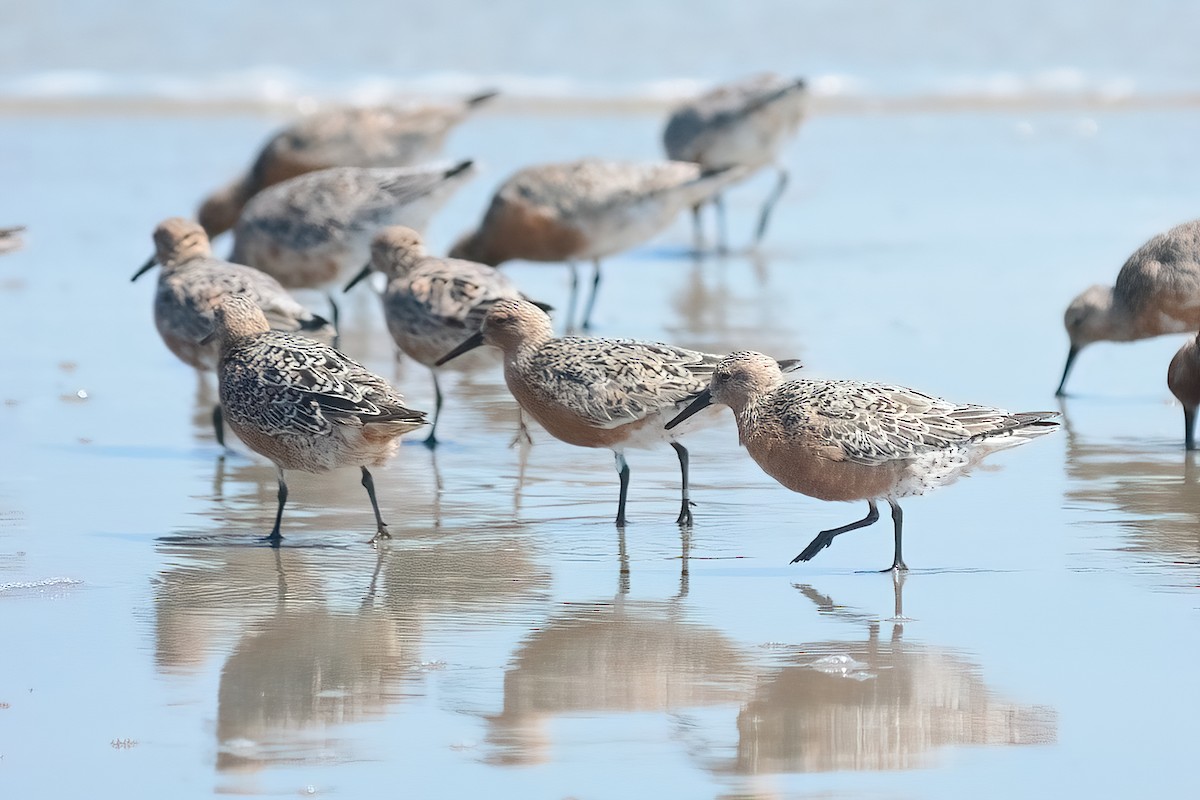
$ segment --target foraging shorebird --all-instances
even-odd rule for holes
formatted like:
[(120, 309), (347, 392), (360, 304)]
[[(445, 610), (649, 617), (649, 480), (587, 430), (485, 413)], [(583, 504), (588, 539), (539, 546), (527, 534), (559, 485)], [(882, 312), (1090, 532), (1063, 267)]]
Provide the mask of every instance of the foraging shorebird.
[[(756, 245), (760, 243), (766, 231), (772, 209), (785, 190), (789, 173), (778, 161), (780, 150), (795, 134), (803, 118), (806, 93), (804, 81), (768, 73), (721, 85), (681, 105), (672, 112), (663, 133), (663, 142), (668, 157), (675, 160), (697, 162), (707, 171), (742, 165), (747, 169), (746, 175), (770, 165), (774, 166), (778, 176), (776, 185), (762, 207), (754, 241)], [(723, 202), (719, 193), (710, 199), (718, 213), (718, 242), (721, 252), (726, 249)], [(701, 209), (703, 202), (693, 206), (694, 224), (697, 241), (702, 237)]]
[(328, 345), (294, 335), (270, 330), (264, 313), (246, 297), (232, 296), (216, 309), (216, 337), (220, 344), (219, 394), (226, 421), (247, 446), (274, 462), (278, 470), (278, 506), (274, 527), (267, 539), (274, 544), (281, 542), (280, 523), (288, 492), (283, 471), (290, 469), (318, 473), (345, 466), (360, 466), (363, 484), (370, 498), (378, 529), (371, 541), (391, 537), (379, 511), (372, 476), (366, 466), (381, 466), (398, 450), (400, 436), (426, 424), (425, 413), (406, 408), (403, 397), (382, 378)]
[(461, 238), (450, 251), (450, 256), (495, 265), (511, 259), (550, 262), (566, 261), (571, 265), (572, 285), (567, 317), (568, 328), (573, 322), (578, 286), (577, 260), (592, 260), (594, 264), (592, 287), (581, 325), (588, 328), (601, 276), (600, 260), (642, 243), (664, 230), (682, 209), (698, 205), (743, 175), (741, 168), (706, 172), (697, 164), (671, 161), (638, 163), (586, 159), (577, 161), (533, 166), (518, 171), (499, 187), (479, 227)]
[[(155, 254), (132, 277), (133, 282), (157, 264), (161, 266), (154, 304), (155, 325), (164, 343), (183, 362), (201, 371), (215, 371), (219, 357), (219, 344), (209, 336), (214, 331), (216, 309), (228, 296), (239, 295), (249, 298), (262, 312), (273, 330), (299, 334), (326, 342), (331, 341), (336, 333), (331, 324), (302, 306), (272, 277), (254, 268), (217, 259), (212, 256), (209, 239), (200, 224), (181, 218), (170, 218), (159, 224), (154, 232)], [(221, 406), (213, 410), (213, 423), (218, 444), (224, 446)]]
[[(255, 196), (246, 206), (234, 230), (233, 261), (260, 268), (290, 288), (319, 288), (345, 278), (369, 259), (371, 239), (380, 228), (400, 224), (420, 230), (458, 187), (474, 173), (470, 159), (449, 168), (437, 165), (408, 168), (334, 168), (306, 174), (273, 186)], [(334, 324), (338, 322), (334, 303)]]
[(1191, 332), (1200, 329), (1200, 220), (1194, 220), (1157, 235), (1138, 248), (1123, 265), (1113, 286), (1095, 285), (1084, 291), (1071, 302), (1064, 315), (1064, 324), (1070, 339), (1070, 349), (1056, 394), (1062, 397), (1074, 361), (1082, 347), (1097, 341), (1130, 341), (1173, 333)]
[(706, 386), (720, 357), (663, 344), (623, 339), (555, 337), (549, 317), (533, 303), (522, 300), (501, 300), (494, 303), (485, 316), (480, 330), (436, 362), (438, 366), (485, 343), (503, 351), (505, 382), (519, 405), (557, 439), (578, 446), (613, 450), (621, 486), (616, 524), (623, 528), (630, 472), (624, 453), (627, 448), (643, 448), (667, 441), (676, 451), (681, 467), (681, 508), (676, 523), (689, 526), (693, 521), (688, 484), (688, 451), (664, 427), (664, 422)]
[(1170, 390), (1183, 406), (1185, 429), (1185, 446), (1187, 450), (1196, 450), (1194, 432), (1197, 408), (1200, 404), (1200, 332), (1196, 337), (1187, 341), (1173, 357), (1168, 369), (1167, 379)]
[(437, 156), (449, 132), (479, 106), (496, 95), (493, 90), (458, 102), (407, 106), (347, 107), (326, 109), (306, 116), (273, 135), (262, 148), (248, 171), (204, 200), (198, 212), (199, 220), (211, 238), (233, 228), (245, 205), (254, 195), (268, 187), (309, 172), (336, 167), (405, 167), (430, 161)]
[(724, 357), (714, 370), (710, 385), (681, 413), (667, 424), (668, 430), (714, 402), (732, 407), (742, 443), (755, 461), (769, 475), (793, 491), (827, 501), (868, 501), (869, 514), (861, 520), (822, 532), (791, 562), (808, 561), (843, 533), (873, 524), (878, 520), (877, 500), (884, 499), (891, 506), (896, 549), (890, 570), (907, 570), (901, 554), (902, 512), (897, 499), (921, 494), (957, 479), (991, 451), (1023, 443), (1055, 428), (1057, 412), (1013, 413), (985, 406), (957, 404), (900, 386), (843, 380), (784, 380), (784, 370), (796, 367), (797, 361), (779, 362), (758, 352), (737, 352)]
[(402, 225), (381, 230), (372, 241), (370, 262), (345, 287), (347, 291), (374, 270), (389, 278), (382, 299), (388, 330), (402, 352), (430, 369), (435, 391), (435, 408), (430, 433), (424, 443), (428, 446), (437, 445), (436, 428), (443, 402), (435, 362), (479, 329), (486, 313), (495, 302), (502, 299), (526, 299), (512, 281), (493, 267), (465, 260), (436, 258), (428, 254), (419, 233)]

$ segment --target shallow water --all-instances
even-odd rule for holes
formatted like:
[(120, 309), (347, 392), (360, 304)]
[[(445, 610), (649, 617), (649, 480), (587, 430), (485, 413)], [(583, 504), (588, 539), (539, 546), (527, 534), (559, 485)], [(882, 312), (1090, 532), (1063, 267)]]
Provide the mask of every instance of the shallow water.
[[(532, 449), (510, 448), (516, 412), (494, 365), (451, 375), (437, 452), (410, 445), (375, 478), (394, 539), (373, 551), (371, 511), (354, 470), (291, 479), (283, 549), (260, 546), (275, 504), (274, 468), (244, 452), (221, 460), (208, 423), (214, 391), (170, 355), (152, 330), (152, 279), (129, 285), (161, 217), (190, 213), (199, 195), (234, 172), (275, 121), (269, 117), (75, 116), (10, 116), (0, 130), (0, 223), (28, 224), (27, 247), (0, 262), (0, 642), (0, 792), (10, 797), (230, 794), (365, 796), (390, 786), (420, 797), (747, 797), (1176, 796), (1189, 784), (1200, 710), (1194, 671), (1200, 566), (1200, 505), (1195, 458), (1182, 452), (1182, 416), (1165, 387), (1165, 367), (1182, 337), (1090, 348), (1079, 358), (1061, 432), (1000, 456), (960, 484), (906, 503), (906, 582), (863, 571), (888, 564), (892, 536), (885, 522), (843, 538), (808, 565), (788, 564), (816, 531), (859, 517), (864, 509), (794, 496), (765, 477), (738, 447), (731, 418), (689, 437), (697, 525), (687, 538), (676, 528), (677, 464), (672, 450), (632, 452), (631, 525), (622, 538), (613, 527), (617, 484), (610, 453), (569, 448), (535, 429)], [(1076, 290), (1112, 278), (1127, 254), (1151, 234), (1196, 215), (1192, 172), (1200, 111), (1182, 109), (1117, 113), (971, 113), (813, 117), (786, 156), (793, 180), (761, 254), (694, 260), (687, 219), (650, 245), (606, 263), (596, 333), (651, 338), (717, 351), (748, 347), (803, 360), (811, 374), (896, 381), (952, 398), (1022, 409), (1059, 408), (1053, 394), (1066, 349), (1060, 312)], [(479, 216), (494, 185), (519, 165), (589, 153), (654, 158), (660, 121), (653, 114), (523, 115), (492, 111), (458, 130), (447, 151), (479, 158), (487, 169), (437, 216), (429, 238), (441, 248)], [(373, 297), (347, 298), (344, 348), (396, 381), (416, 407), (430, 408), (432, 389), (423, 367), (396, 363)], [(565, 304), (565, 268), (516, 263), (505, 268), (532, 297)], [(730, 230), (744, 242), (769, 181), (764, 175), (730, 195)]]

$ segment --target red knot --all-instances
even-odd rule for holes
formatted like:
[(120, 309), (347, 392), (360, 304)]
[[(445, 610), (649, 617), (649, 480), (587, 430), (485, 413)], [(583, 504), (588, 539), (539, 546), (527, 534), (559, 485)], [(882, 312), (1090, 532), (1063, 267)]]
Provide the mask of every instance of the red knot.
[(900, 386), (843, 380), (784, 380), (784, 370), (797, 367), (797, 361), (779, 362), (758, 352), (737, 352), (724, 357), (714, 370), (710, 385), (680, 414), (668, 423), (668, 429), (715, 402), (732, 408), (742, 444), (766, 473), (793, 491), (827, 501), (868, 501), (869, 514), (861, 520), (822, 532), (791, 562), (808, 561), (843, 533), (873, 524), (879, 518), (876, 501), (885, 498), (891, 507), (895, 540), (893, 570), (907, 570), (901, 555), (902, 511), (896, 499), (920, 494), (954, 481), (992, 451), (1022, 443), (1057, 427), (1056, 412), (1013, 413), (979, 405), (957, 404)]
[(663, 425), (693, 396), (706, 387), (714, 366), (721, 357), (658, 343), (631, 340), (578, 337), (554, 337), (550, 318), (537, 306), (525, 300), (499, 300), (486, 313), (481, 329), (436, 363), (440, 365), (485, 343), (503, 351), (505, 382), (519, 405), (555, 438), (576, 446), (613, 450), (621, 485), (616, 523), (623, 528), (630, 471), (623, 452), (628, 448), (646, 448), (666, 441), (676, 450), (681, 470), (681, 506), (677, 521), (681, 526), (693, 523), (688, 487), (688, 452)]
[[(795, 134), (804, 116), (806, 96), (804, 81), (766, 73), (718, 86), (699, 96), (682, 104), (671, 113), (663, 133), (663, 142), (668, 158), (699, 163), (706, 171), (739, 166), (747, 168), (746, 175), (770, 165), (774, 166), (778, 177), (774, 188), (762, 207), (754, 241), (760, 243), (765, 233), (773, 207), (782, 195), (788, 182), (788, 172), (778, 161), (781, 149)], [(722, 197), (718, 193), (711, 200), (718, 213), (718, 245), (722, 252), (727, 250)], [(702, 240), (701, 203), (693, 206), (694, 224), (697, 242)]]
[(538, 165), (519, 170), (499, 187), (479, 227), (461, 238), (451, 250), (450, 256), (495, 265), (511, 259), (550, 262), (566, 261), (571, 264), (572, 284), (567, 320), (569, 329), (573, 320), (578, 287), (577, 259), (594, 261), (592, 288), (581, 323), (588, 329), (599, 283), (601, 259), (646, 242), (670, 225), (680, 210), (700, 204), (744, 174), (740, 167), (705, 173), (698, 164), (670, 161), (638, 163), (586, 159), (572, 162)]
[[(247, 205), (235, 227), (232, 260), (260, 268), (290, 288), (317, 288), (345, 279), (369, 260), (371, 239), (380, 228), (402, 224), (420, 231), (457, 188), (475, 173), (470, 159), (451, 167), (432, 165), (410, 168), (334, 168), (306, 174), (273, 186), (255, 196)], [(334, 309), (334, 321), (337, 325), (336, 304), (330, 299)]]
[(405, 167), (428, 162), (437, 157), (447, 136), (471, 111), (496, 95), (493, 90), (462, 101), (369, 107), (340, 107), (321, 110), (302, 118), (273, 135), (261, 149), (248, 171), (204, 200), (198, 212), (199, 220), (211, 238), (233, 228), (245, 205), (254, 195), (266, 188), (306, 173), (336, 167)]
[(1200, 220), (1193, 220), (1155, 236), (1136, 250), (1123, 265), (1113, 286), (1095, 285), (1084, 291), (1071, 302), (1064, 315), (1064, 324), (1070, 339), (1070, 349), (1056, 394), (1063, 397), (1068, 376), (1079, 351), (1088, 344), (1099, 341), (1131, 341), (1173, 333), (1191, 332), (1200, 329)]
[[(219, 344), (212, 337), (216, 309), (225, 298), (234, 295), (245, 296), (260, 308), (273, 330), (296, 333), (326, 342), (332, 341), (336, 332), (326, 320), (303, 307), (272, 277), (254, 268), (217, 259), (212, 256), (209, 238), (199, 224), (182, 218), (170, 218), (159, 224), (154, 232), (155, 254), (131, 278), (135, 281), (156, 264), (161, 266), (154, 303), (155, 326), (168, 349), (186, 364), (203, 371), (215, 371), (219, 357)], [(220, 405), (214, 407), (213, 422), (218, 444), (225, 446)]]
[(380, 231), (373, 240), (370, 261), (346, 287), (347, 291), (374, 270), (384, 274), (388, 280), (382, 299), (388, 329), (401, 351), (430, 369), (435, 391), (435, 407), (432, 427), (424, 444), (431, 447), (437, 444), (436, 429), (443, 403), (443, 397), (437, 377), (437, 360), (478, 330), (487, 311), (497, 300), (525, 298), (507, 276), (490, 266), (465, 260), (437, 258), (428, 254), (419, 233), (403, 226), (394, 226)]
[(425, 414), (405, 407), (403, 397), (382, 378), (328, 345), (292, 334), (270, 330), (266, 317), (248, 298), (233, 295), (217, 308), (215, 320), (221, 355), (218, 370), (221, 403), (229, 425), (248, 447), (274, 462), (278, 470), (278, 509), (269, 541), (277, 545), (281, 539), (280, 524), (288, 492), (283, 472), (288, 469), (319, 473), (343, 466), (359, 466), (378, 526), (372, 542), (390, 537), (379, 510), (372, 477), (366, 466), (381, 466), (398, 450), (400, 436), (426, 423)]
[(1197, 407), (1200, 406), (1200, 333), (1195, 337), (1188, 340), (1173, 357), (1168, 369), (1167, 379), (1170, 390), (1183, 406), (1185, 429), (1185, 446), (1187, 450), (1195, 450), (1194, 431)]

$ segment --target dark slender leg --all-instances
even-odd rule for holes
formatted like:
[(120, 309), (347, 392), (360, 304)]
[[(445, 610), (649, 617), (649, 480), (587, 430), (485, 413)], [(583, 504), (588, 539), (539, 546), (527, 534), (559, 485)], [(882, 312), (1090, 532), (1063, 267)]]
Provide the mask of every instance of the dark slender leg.
[(627, 524), (625, 511), (629, 481), (630, 471), (626, 461), (622, 453), (616, 452), (615, 459), (620, 481), (620, 486), (619, 503), (616, 524), (619, 528), (624, 528)]
[(778, 167), (778, 180), (775, 187), (765, 202), (760, 217), (755, 238), (755, 245), (760, 244), (765, 234), (771, 213), (773, 208), (784, 192), (788, 183), (788, 174), (786, 170)]
[(594, 271), (592, 285), (592, 289), (586, 306), (582, 323), (582, 329), (586, 330), (590, 329), (590, 319), (597, 298), (598, 290), (601, 280), (601, 264), (599, 258), (594, 261)]
[(284, 476), (284, 472), (282, 468), (278, 468), (278, 507), (273, 529), (271, 533), (266, 540), (275, 546), (279, 545), (282, 539), (280, 531), (283, 510), (288, 496), (288, 490)]
[(723, 200), (723, 195), (719, 194), (712, 201), (716, 210), (717, 224), (717, 253), (723, 255), (728, 253), (728, 245), (726, 221), (725, 208)]
[(579, 278), (578, 273), (578, 265), (573, 261), (569, 263), (571, 275), (571, 286), (567, 312), (565, 329), (568, 333), (574, 330), (575, 320), (575, 311), (577, 302)]
[(331, 321), (335, 329), (335, 331), (340, 332), (340, 319), (339, 308), (332, 294), (327, 294), (327, 298), (330, 305), (331, 313)]
[(219, 446), (225, 448), (223, 416), (223, 412), (222, 408), (219, 404), (214, 407), (212, 414), (212, 422), (216, 440)]
[(833, 529), (820, 532), (814, 539), (791, 563), (796, 563), (800, 561), (809, 561), (821, 550), (829, 546), (835, 537), (843, 533), (871, 525), (877, 521), (879, 517), (877, 506), (874, 500), (868, 500), (869, 511), (866, 517), (858, 521)]
[(1189, 451), (1196, 449), (1195, 445), (1194, 434), (1197, 407), (1185, 405), (1183, 410), (1185, 423), (1185, 448)]
[(691, 509), (692, 504), (689, 498), (689, 454), (685, 447), (673, 440), (670, 445), (676, 450), (679, 460), (681, 471), (681, 484), (682, 488), (680, 513), (676, 521), (678, 525), (690, 527), (693, 523), (693, 517)]
[(426, 447), (432, 448), (437, 445), (436, 430), (443, 402), (443, 397), (438, 380), (436, 371), (431, 370), (431, 374), (435, 390), (435, 407), (431, 429), (429, 435), (423, 442)]
[(693, 225), (693, 239), (694, 249), (698, 254), (703, 252), (705, 246), (702, 215), (703, 202), (692, 207)]
[(882, 572), (901, 571), (907, 571), (907, 567), (902, 559), (901, 540), (902, 536), (903, 516), (902, 510), (898, 504), (892, 500), (888, 499), (889, 504), (891, 507), (891, 514), (894, 525), (894, 529), (895, 547), (893, 565)]
[(367, 492), (372, 505), (377, 524), (377, 530), (376, 534), (370, 541), (372, 544), (383, 538), (391, 539), (391, 536), (387, 529), (387, 525), (383, 522), (377, 501), (373, 479), (369, 471), (365, 467), (361, 467), (362, 475), (362, 484), (365, 488)]

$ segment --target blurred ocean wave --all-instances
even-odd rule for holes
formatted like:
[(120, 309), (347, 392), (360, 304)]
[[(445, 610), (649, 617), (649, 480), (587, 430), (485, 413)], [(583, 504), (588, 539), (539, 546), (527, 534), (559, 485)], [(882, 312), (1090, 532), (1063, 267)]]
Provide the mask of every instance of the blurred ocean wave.
[[(681, 77), (629, 82), (599, 82), (560, 76), (442, 72), (403, 78), (369, 73), (337, 80), (283, 68), (257, 68), (241, 71), (217, 72), (203, 77), (120, 73), (86, 70), (58, 70), (0, 78), (0, 110), (73, 110), (114, 107), (168, 112), (283, 111), (304, 113), (329, 104), (368, 105), (465, 96), (488, 88), (501, 91), (495, 106), (503, 110), (654, 111), (664, 109), (710, 86), (709, 81)], [(808, 76), (814, 111), (829, 113), (900, 110), (976, 110), (989, 107), (1168, 107), (1200, 104), (1200, 91), (1141, 91), (1133, 77), (1094, 77), (1078, 69), (1060, 67), (1026, 74), (1007, 72), (944, 77), (910, 89), (873, 85), (868, 78), (834, 73)]]

